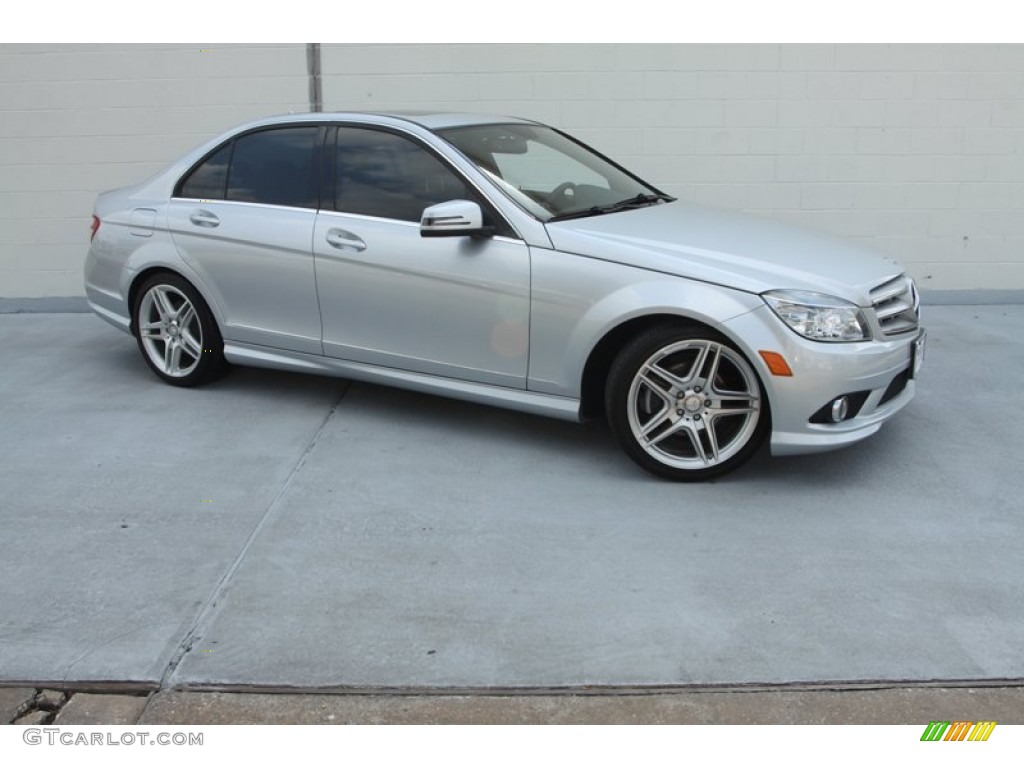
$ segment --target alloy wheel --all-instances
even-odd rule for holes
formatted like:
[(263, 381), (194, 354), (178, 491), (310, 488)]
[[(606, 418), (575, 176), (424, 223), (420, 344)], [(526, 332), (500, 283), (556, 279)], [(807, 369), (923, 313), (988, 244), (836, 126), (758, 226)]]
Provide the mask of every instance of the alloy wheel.
[(157, 284), (147, 290), (140, 301), (138, 313), (138, 330), (141, 343), (148, 358), (157, 370), (170, 377), (183, 378), (192, 373), (199, 364), (203, 349), (203, 332), (196, 308), (185, 294), (171, 285)]
[(723, 343), (706, 339), (688, 339), (673, 342), (658, 349), (639, 365), (632, 379), (627, 396), (627, 415), (629, 428), (636, 443), (645, 453), (661, 465), (679, 470), (707, 470), (727, 463), (747, 446), (757, 433), (762, 406), (761, 391), (757, 377), (742, 355)]

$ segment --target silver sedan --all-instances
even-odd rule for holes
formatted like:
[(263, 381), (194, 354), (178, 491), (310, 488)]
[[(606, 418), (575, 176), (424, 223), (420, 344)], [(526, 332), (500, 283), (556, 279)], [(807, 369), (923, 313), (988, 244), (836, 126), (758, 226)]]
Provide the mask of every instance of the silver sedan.
[(143, 359), (158, 377), (178, 387), (200, 385), (224, 373), (230, 363), (335, 375), (573, 420), (604, 414), (627, 455), (650, 472), (676, 480), (702, 480), (742, 465), (767, 438), (774, 454), (804, 453), (842, 447), (869, 436), (911, 400), (924, 348), (916, 287), (893, 260), (861, 247), (784, 225), (681, 203), (562, 131), (524, 119), (456, 114), (385, 115), (333, 113), (278, 117), (246, 124), (199, 147), (145, 182), (98, 196), (84, 278), (89, 305), (99, 316), (136, 337)]

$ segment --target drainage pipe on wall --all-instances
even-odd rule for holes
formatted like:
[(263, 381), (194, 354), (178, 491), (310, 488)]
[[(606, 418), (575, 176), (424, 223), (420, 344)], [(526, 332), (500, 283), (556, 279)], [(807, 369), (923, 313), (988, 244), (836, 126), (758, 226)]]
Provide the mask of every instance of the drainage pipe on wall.
[(307, 70), (309, 81), (309, 94), (310, 112), (323, 112), (321, 73), (321, 44), (310, 43), (306, 45)]

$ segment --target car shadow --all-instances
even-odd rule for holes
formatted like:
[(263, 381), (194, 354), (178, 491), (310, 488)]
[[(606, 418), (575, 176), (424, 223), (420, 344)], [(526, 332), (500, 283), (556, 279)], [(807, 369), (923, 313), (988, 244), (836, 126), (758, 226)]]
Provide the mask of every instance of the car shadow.
[[(668, 482), (648, 474), (633, 464), (620, 450), (603, 417), (575, 423), (385, 386), (319, 375), (248, 367), (233, 367), (228, 375), (194, 391), (218, 398), (243, 394), (250, 398), (266, 399), (268, 408), (285, 393), (301, 394), (304, 399), (337, 401), (343, 411), (356, 405), (371, 418), (416, 422), (422, 430), (436, 431), (438, 440), (448, 439), (453, 430), (469, 439), (496, 439), (495, 451), (502, 451), (502, 443), (535, 444), (547, 453), (572, 455), (597, 476), (635, 483)], [(746, 465), (729, 474), (705, 483), (754, 484), (791, 489), (849, 488), (885, 481), (911, 439), (900, 432), (911, 425), (910, 419), (899, 419), (863, 442), (837, 451), (799, 456), (773, 457), (765, 444)], [(122, 381), (162, 388), (166, 386), (147, 369), (134, 345), (118, 345), (103, 352), (104, 366)]]

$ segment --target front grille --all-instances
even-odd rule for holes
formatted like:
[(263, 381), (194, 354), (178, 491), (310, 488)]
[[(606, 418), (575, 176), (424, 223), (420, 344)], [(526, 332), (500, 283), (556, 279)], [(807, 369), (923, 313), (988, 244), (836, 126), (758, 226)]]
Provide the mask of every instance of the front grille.
[(905, 275), (900, 276), (878, 286), (871, 291), (871, 299), (882, 333), (886, 336), (893, 336), (916, 330), (918, 326), (918, 320), (920, 299), (913, 281)]

